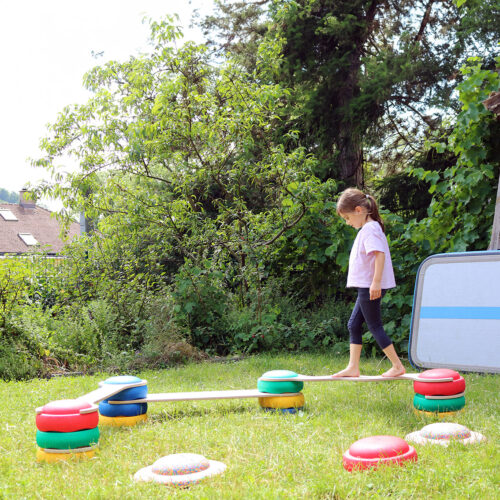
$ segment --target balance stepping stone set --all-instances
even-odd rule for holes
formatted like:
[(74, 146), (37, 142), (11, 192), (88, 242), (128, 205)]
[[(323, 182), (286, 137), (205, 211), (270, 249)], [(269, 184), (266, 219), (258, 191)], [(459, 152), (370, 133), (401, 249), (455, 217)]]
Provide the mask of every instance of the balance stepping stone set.
[[(440, 417), (446, 417), (454, 414), (465, 406), (465, 380), (458, 372), (448, 369), (432, 369), (422, 372), (419, 376), (419, 380), (414, 380), (413, 385), (415, 393), (413, 403), (416, 412), (422, 414), (436, 414)], [(439, 382), (431, 381), (445, 377), (448, 381)]]
[[(148, 394), (147, 381), (133, 376), (116, 376), (99, 383), (99, 388), (76, 399), (55, 401), (36, 409), (37, 443), (37, 457), (39, 461), (54, 462), (71, 458), (89, 458), (95, 454), (99, 438), (98, 424), (112, 426), (132, 426), (147, 419), (148, 402), (159, 401), (163, 402), (247, 398), (257, 398), (263, 410), (287, 413), (295, 413), (304, 407), (305, 401), (302, 392), (304, 381), (386, 382), (393, 380), (412, 380), (415, 392), (413, 403), (417, 412), (441, 416), (453, 414), (465, 405), (465, 382), (458, 372), (446, 369), (432, 369), (419, 374), (406, 374), (396, 377), (367, 376), (353, 377), (312, 376), (300, 375), (290, 370), (274, 370), (267, 372), (257, 380), (257, 389)], [(400, 438), (392, 436), (373, 436), (356, 441), (343, 456), (344, 467), (349, 471), (368, 468), (384, 463), (396, 463), (401, 465), (408, 461), (417, 461), (417, 455), (414, 449)], [(218, 466), (198, 455), (181, 454), (164, 457), (151, 466), (137, 473), (138, 480), (149, 480), (166, 483), (189, 484), (197, 478), (186, 477), (195, 474), (209, 475), (207, 470), (217, 471)], [(443, 442), (460, 438), (464, 443), (480, 441), (480, 435), (461, 427), (445, 429), (425, 428), (419, 434), (413, 433), (407, 437), (417, 443), (430, 442)], [(178, 481), (171, 478), (182, 476)], [(170, 466), (174, 462), (181, 465)]]
[[(301, 391), (304, 385), (304, 381), (297, 381), (292, 379), (298, 377), (297, 373), (287, 370), (273, 370), (265, 373), (258, 381), (257, 388), (261, 393), (280, 394), (290, 393), (289, 396), (267, 396), (259, 398), (259, 405), (266, 411), (276, 411), (284, 413), (295, 413), (303, 408), (305, 403), (304, 395)], [(285, 380), (275, 381), (271, 381), (276, 378)], [(262, 380), (266, 378), (270, 380)]]
[(36, 424), (37, 461), (54, 462), (67, 460), (71, 458), (88, 458), (93, 457), (98, 444), (99, 436), (98, 422), (99, 418), (97, 405), (74, 399), (65, 399), (51, 402), (42, 407), (36, 408)]

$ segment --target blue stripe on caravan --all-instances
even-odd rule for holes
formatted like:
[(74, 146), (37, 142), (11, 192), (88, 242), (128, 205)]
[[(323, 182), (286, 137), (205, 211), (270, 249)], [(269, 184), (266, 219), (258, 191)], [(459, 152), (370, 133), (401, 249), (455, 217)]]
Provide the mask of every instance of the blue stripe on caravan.
[(479, 319), (500, 320), (500, 307), (421, 307), (420, 312), (420, 318), (428, 319), (432, 318), (437, 319)]

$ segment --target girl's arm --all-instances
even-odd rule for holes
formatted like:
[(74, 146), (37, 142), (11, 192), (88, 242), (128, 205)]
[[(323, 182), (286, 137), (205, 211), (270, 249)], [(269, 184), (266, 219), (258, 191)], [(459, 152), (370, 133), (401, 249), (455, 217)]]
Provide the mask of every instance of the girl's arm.
[(374, 274), (370, 288), (370, 300), (374, 300), (381, 297), (381, 283), (382, 275), (385, 263), (385, 253), (378, 251), (374, 251), (375, 255), (375, 269)]

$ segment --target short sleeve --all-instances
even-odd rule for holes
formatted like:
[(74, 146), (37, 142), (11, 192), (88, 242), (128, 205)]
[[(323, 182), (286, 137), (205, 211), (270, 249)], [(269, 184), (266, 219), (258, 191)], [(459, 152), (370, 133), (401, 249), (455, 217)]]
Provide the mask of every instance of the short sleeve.
[(370, 225), (370, 231), (366, 235), (364, 242), (364, 249), (367, 255), (372, 252), (377, 251), (385, 253), (386, 251), (386, 239), (385, 235), (382, 231), (379, 224), (375, 223)]

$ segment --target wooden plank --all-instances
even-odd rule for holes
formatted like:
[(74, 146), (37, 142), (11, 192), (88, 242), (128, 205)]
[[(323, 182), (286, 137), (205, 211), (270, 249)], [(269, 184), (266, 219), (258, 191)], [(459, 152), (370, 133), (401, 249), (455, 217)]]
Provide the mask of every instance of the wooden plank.
[(252, 389), (248, 390), (236, 390), (214, 391), (186, 392), (148, 394), (146, 398), (124, 401), (109, 401), (110, 404), (128, 404), (139, 403), (162, 402), (187, 401), (202, 400), (233, 399), (253, 398), (264, 397), (275, 397), (296, 396), (300, 393), (288, 393), (274, 394), (262, 392), (256, 389)]
[(438, 395), (425, 395), (425, 399), (437, 400), (452, 399), (461, 397), (465, 395), (465, 392), (461, 392), (463, 393), (456, 393), (458, 394), (444, 396)]
[(365, 382), (374, 382), (385, 381), (404, 380), (430, 382), (446, 382), (453, 381), (453, 377), (431, 379), (429, 378), (420, 378), (418, 373), (414, 373), (410, 374), (406, 374), (396, 377), (370, 376), (362, 375), (358, 377), (333, 377), (332, 375), (320, 376), (309, 376), (300, 374), (296, 377), (280, 378), (272, 378), (260, 377), (259, 380), (264, 381), (301, 381), (305, 382), (336, 381)]
[(99, 383), (100, 387), (93, 391), (75, 399), (83, 400), (90, 403), (96, 404), (101, 401), (110, 397), (126, 389), (139, 386), (145, 385), (146, 381), (141, 381), (141, 382), (126, 384), (109, 384)]

